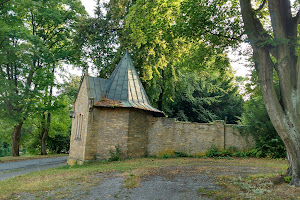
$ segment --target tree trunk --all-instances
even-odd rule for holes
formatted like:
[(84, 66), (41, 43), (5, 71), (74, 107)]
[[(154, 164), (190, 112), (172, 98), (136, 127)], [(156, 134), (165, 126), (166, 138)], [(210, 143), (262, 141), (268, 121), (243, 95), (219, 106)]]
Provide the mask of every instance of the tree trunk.
[(21, 130), (23, 123), (24, 122), (20, 122), (19, 124), (15, 126), (13, 131), (12, 138), (12, 156), (15, 157), (19, 156), (20, 138), (21, 140)]
[[(300, 92), (300, 66), (297, 62), (297, 58), (295, 54), (295, 41), (297, 41), (297, 26), (300, 16), (299, 11), (296, 17), (292, 18), (289, 2), (288, 0), (269, 0), (268, 5), (273, 31), (273, 35), (269, 35), (257, 17), (257, 13), (253, 10), (250, 0), (240, 0), (241, 9), (245, 30), (253, 50), (253, 57), (267, 111), (274, 127), (286, 146), (288, 158), (289, 166), (288, 174), (292, 177), (290, 185), (300, 186), (300, 104), (299, 100)], [(274, 87), (273, 74), (275, 68), (279, 79), (279, 86), (280, 92), (278, 97)], [(275, 44), (269, 44), (271, 40)]]
[(47, 139), (48, 131), (45, 131), (42, 136), (41, 141), (41, 155), (47, 155), (46, 141)]
[[(46, 142), (48, 137), (50, 127), (51, 119), (51, 114), (49, 110), (48, 109), (47, 120), (46, 119), (46, 115), (45, 111), (43, 114), (42, 125), (41, 144), (41, 155), (47, 155), (47, 146)], [(51, 107), (52, 101), (53, 91), (53, 87), (51, 84), (50, 88), (50, 92), (49, 90), (50, 96), (49, 104)], [(54, 68), (53, 66), (52, 73), (53, 78), (54, 76)]]
[(160, 83), (161, 89), (161, 93), (160, 91), (159, 97), (157, 103), (158, 109), (161, 110), (162, 110), (163, 106), (164, 89), (164, 70), (162, 70), (161, 77), (162, 75), (161, 81), (161, 85)]
[(47, 115), (47, 122), (46, 119), (46, 115), (47, 114), (43, 113), (42, 125), (41, 138), (41, 155), (47, 155), (47, 142), (46, 142), (48, 137), (50, 126), (51, 118), (51, 114), (50, 111)]

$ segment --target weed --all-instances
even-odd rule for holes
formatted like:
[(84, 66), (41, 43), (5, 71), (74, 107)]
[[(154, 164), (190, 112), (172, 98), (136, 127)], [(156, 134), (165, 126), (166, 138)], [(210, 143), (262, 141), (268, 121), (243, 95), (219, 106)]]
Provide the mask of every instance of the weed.
[(177, 156), (170, 154), (163, 154), (162, 158), (165, 159), (171, 158), (175, 158)]
[(249, 154), (248, 152), (242, 152), (244, 151), (238, 152), (233, 148), (231, 147), (221, 150), (219, 150), (214, 144), (207, 152), (206, 150), (205, 156), (208, 157), (220, 159), (231, 159), (231, 157), (236, 157), (247, 158)]
[(218, 151), (220, 150), (214, 145), (205, 153), (205, 156), (210, 157), (218, 157), (219, 155)]
[(198, 189), (198, 193), (200, 193), (202, 195), (206, 195), (207, 197), (211, 197), (215, 195), (217, 192), (216, 190), (209, 190), (203, 187), (201, 187)]
[(138, 186), (139, 185), (140, 177), (141, 176), (136, 176), (136, 175), (131, 173), (131, 174), (128, 175), (125, 179), (123, 185), (123, 187), (130, 188), (134, 188)]
[(107, 160), (111, 162), (112, 161), (119, 161), (121, 158), (121, 149), (119, 145), (118, 145), (116, 146), (115, 147), (115, 151), (110, 150), (110, 158)]
[(174, 151), (175, 156), (178, 157), (189, 157), (188, 154), (184, 153), (185, 152), (180, 152)]
[(291, 179), (291, 176), (285, 176), (284, 179), (286, 183), (290, 183)]

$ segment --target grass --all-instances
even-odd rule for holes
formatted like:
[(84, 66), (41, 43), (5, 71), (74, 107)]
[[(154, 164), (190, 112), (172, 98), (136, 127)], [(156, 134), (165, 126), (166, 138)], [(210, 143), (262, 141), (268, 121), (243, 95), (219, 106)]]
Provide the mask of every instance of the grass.
[(68, 154), (58, 154), (42, 155), (34, 155), (24, 154), (26, 155), (21, 155), (18, 157), (7, 156), (5, 157), (0, 157), (0, 163), (11, 162), (24, 160), (37, 159), (46, 158), (62, 156), (68, 156)]
[[(21, 176), (16, 177), (0, 182), (0, 199), (11, 198), (24, 194), (35, 194), (35, 198), (47, 198), (46, 194), (54, 192), (57, 199), (70, 195), (76, 188), (87, 192), (91, 186), (98, 184), (97, 174), (104, 173), (120, 173), (124, 178), (123, 187), (130, 188), (138, 187), (142, 177), (146, 175), (154, 175), (161, 167), (174, 166), (197, 166), (197, 173), (208, 174), (215, 177), (215, 184), (221, 186), (223, 190), (209, 190), (199, 186), (199, 194), (218, 199), (273, 199), (296, 199), (300, 194), (300, 188), (293, 188), (283, 181), (276, 180), (282, 177), (282, 173), (286, 168), (286, 160), (280, 160), (248, 158), (241, 158), (228, 160), (224, 159), (202, 158), (171, 158), (167, 159), (151, 158), (140, 158), (130, 160), (111, 162), (93, 162), (87, 163), (81, 166), (67, 166), (36, 172)], [(214, 173), (218, 172), (226, 173), (235, 169), (243, 169), (247, 167), (251, 167), (261, 173), (254, 173), (250, 176), (239, 176), (238, 172), (233, 175), (215, 175)], [(180, 172), (175, 170), (170, 172), (173, 176)], [(268, 169), (266, 174), (263, 169)], [(59, 190), (64, 187), (64, 192)]]

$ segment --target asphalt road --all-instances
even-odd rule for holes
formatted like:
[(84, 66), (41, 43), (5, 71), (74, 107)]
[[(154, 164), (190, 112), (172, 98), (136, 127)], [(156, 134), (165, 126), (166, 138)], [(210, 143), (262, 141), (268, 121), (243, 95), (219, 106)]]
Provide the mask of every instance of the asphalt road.
[(16, 176), (28, 173), (34, 171), (44, 170), (45, 169), (52, 168), (64, 165), (66, 165), (67, 159), (68, 156), (64, 156), (62, 157), (56, 157), (40, 159), (27, 160), (14, 162), (0, 163), (0, 181)]

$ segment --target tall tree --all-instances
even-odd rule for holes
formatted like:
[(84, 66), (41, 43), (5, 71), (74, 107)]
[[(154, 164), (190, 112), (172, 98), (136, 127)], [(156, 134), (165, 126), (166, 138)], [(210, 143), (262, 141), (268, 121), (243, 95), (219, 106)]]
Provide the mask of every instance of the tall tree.
[[(5, 85), (1, 89), (1, 106), (6, 108), (4, 113), (8, 115), (13, 123), (14, 129), (12, 136), (12, 152), (13, 156), (19, 156), (19, 149), (22, 127), (27, 117), (31, 114), (36, 111), (36, 104), (47, 94), (51, 94), (51, 89), (53, 86), (53, 71), (61, 61), (67, 58), (71, 55), (72, 48), (71, 43), (73, 31), (71, 26), (77, 19), (81, 15), (85, 12), (79, 0), (65, 1), (52, 0), (48, 1), (41, 0), (37, 1), (15, 1), (11, 0), (6, 4), (5, 9), (1, 9), (2, 14), (0, 18), (0, 23), (2, 21), (11, 23), (4, 30), (6, 33), (1, 42), (6, 44), (4, 45), (0, 44), (1, 50), (0, 54), (1, 58), (0, 68), (1, 76), (1, 82)], [(18, 26), (14, 25), (13, 21), (17, 22)]]
[[(256, 10), (249, 0), (240, 0), (241, 9), (245, 31), (253, 50), (253, 56), (255, 64), (255, 68), (257, 72), (262, 91), (264, 101), (270, 118), (274, 126), (284, 143), (287, 149), (289, 168), (288, 173), (292, 176), (291, 185), (300, 186), (300, 98), (300, 65), (297, 54), (297, 49), (299, 36), (298, 32), (300, 20), (300, 14), (299, 7), (294, 13), (291, 7), (291, 2), (288, 0), (264, 0)], [(273, 75), (273, 69), (277, 73), (279, 81), (279, 94), (277, 94), (274, 86)], [(271, 20), (271, 27), (264, 26), (261, 20), (265, 20), (268, 16)], [(268, 6), (268, 11), (267, 15), (259, 15), (261, 10)]]

